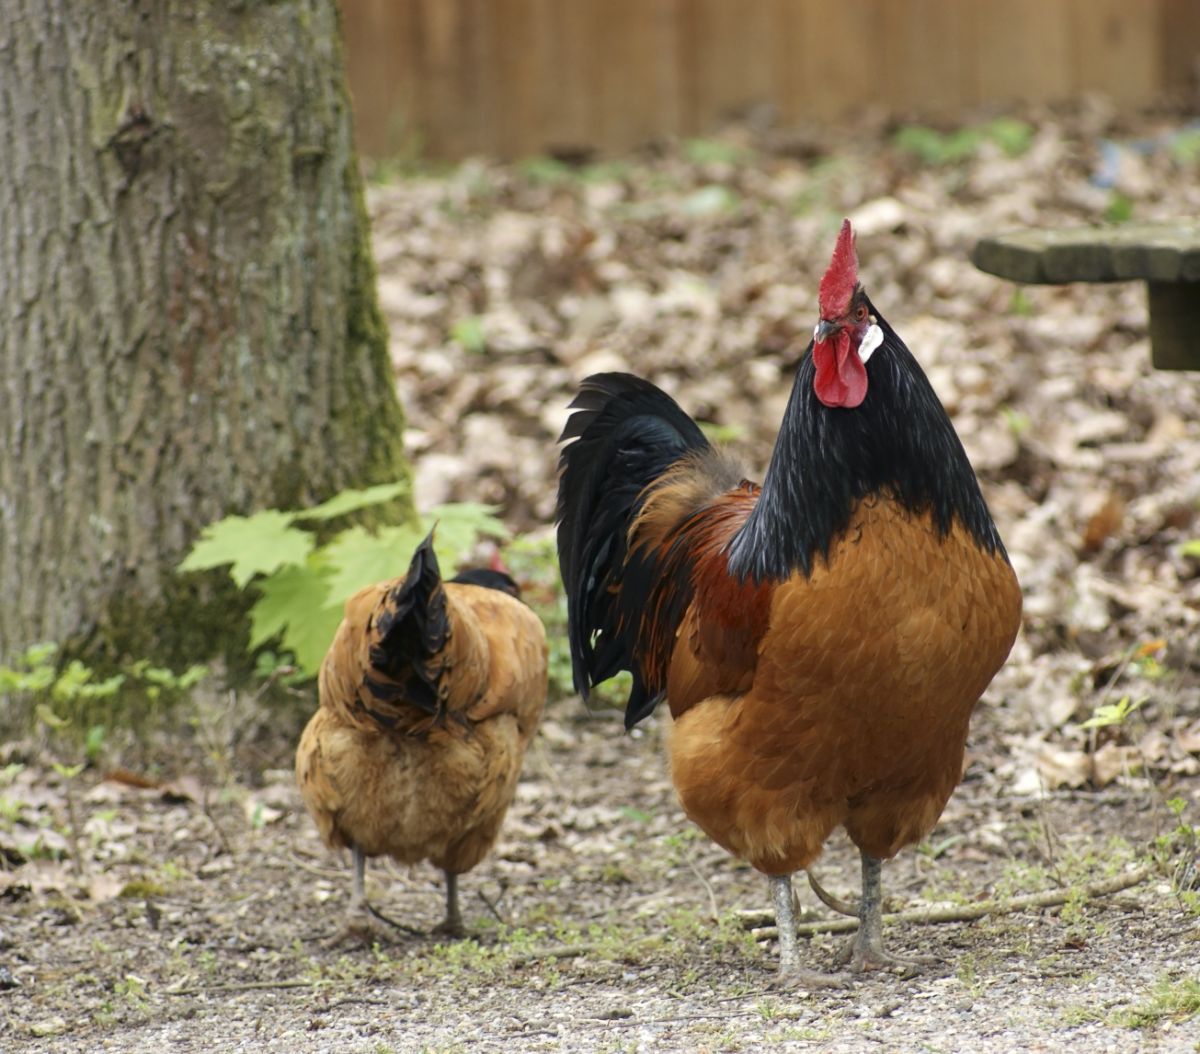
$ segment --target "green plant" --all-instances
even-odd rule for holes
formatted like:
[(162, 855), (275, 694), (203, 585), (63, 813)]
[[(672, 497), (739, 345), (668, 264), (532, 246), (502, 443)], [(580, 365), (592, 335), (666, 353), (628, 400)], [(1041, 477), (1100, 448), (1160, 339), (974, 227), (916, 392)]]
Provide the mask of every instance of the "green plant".
[(1114, 703), (1098, 705), (1091, 718), (1081, 724), (1081, 729), (1094, 729), (1122, 725), (1130, 715), (1136, 711), (1148, 701), (1147, 696), (1134, 700), (1127, 694)]
[(1114, 190), (1111, 194), (1103, 213), (1103, 218), (1108, 222), (1114, 224), (1120, 224), (1128, 222), (1133, 218), (1134, 210), (1134, 203), (1130, 198), (1119, 191)]
[(1034, 312), (1033, 304), (1027, 292), (1021, 286), (1016, 286), (1013, 291), (1009, 307), (1010, 313), (1017, 317), (1027, 318), (1033, 316)]
[(1183, 165), (1200, 164), (1200, 129), (1194, 128), (1179, 132), (1172, 140), (1170, 146), (1170, 154), (1175, 161)]
[(898, 149), (913, 156), (922, 163), (931, 166), (943, 166), (963, 161), (973, 156), (984, 142), (993, 142), (1009, 156), (1016, 157), (1026, 152), (1033, 139), (1034, 129), (1027, 123), (1010, 118), (999, 118), (982, 125), (957, 129), (951, 132), (943, 133), (927, 126), (913, 125), (903, 127), (896, 132), (893, 142)]
[(1177, 899), (1184, 911), (1193, 916), (1200, 916), (1200, 827), (1189, 822), (1184, 816), (1187, 804), (1183, 797), (1173, 797), (1164, 803), (1174, 819), (1174, 827), (1156, 839), (1154, 845), (1154, 855), (1162, 869), (1172, 873), (1172, 888)]
[(1128, 1028), (1145, 1028), (1157, 1025), (1165, 1020), (1180, 1024), (1200, 1012), (1200, 979), (1185, 977), (1180, 979), (1164, 978), (1157, 983), (1148, 999), (1115, 1015), (1115, 1022)]
[(749, 160), (752, 156), (750, 151), (741, 145), (717, 139), (703, 138), (692, 138), (684, 141), (682, 148), (683, 155), (690, 162), (697, 165), (716, 164), (732, 165)]
[(748, 431), (745, 426), (738, 424), (721, 424), (713, 422), (699, 421), (699, 426), (704, 435), (710, 442), (720, 444), (736, 442), (745, 438)]
[(5, 716), (16, 726), (35, 722), (52, 739), (69, 744), (72, 754), (81, 746), (86, 763), (98, 763), (105, 749), (108, 728), (130, 724), (131, 712), (144, 717), (148, 709), (173, 705), (209, 674), (206, 666), (194, 665), (180, 673), (140, 660), (128, 663), (104, 677), (77, 658), (61, 666), (57, 644), (43, 643), (30, 647), (10, 665), (0, 666), (0, 696), (5, 702)]
[[(313, 677), (340, 621), (343, 601), (364, 586), (402, 574), (417, 543), (436, 524), (435, 547), (445, 570), (457, 565), (482, 535), (506, 539), (508, 532), (489, 507), (471, 503), (441, 505), (412, 522), (370, 530), (360, 525), (347, 527), (320, 544), (317, 531), (341, 516), (392, 501), (407, 490), (404, 482), (342, 492), (315, 508), (287, 512), (270, 508), (247, 517), (231, 516), (206, 527), (178, 569), (183, 573), (225, 567), (239, 588), (252, 588), (258, 595), (250, 610), (251, 628), (249, 647), (257, 650), (276, 640), (280, 650), (290, 652), (300, 673)], [(271, 651), (266, 665), (275, 670), (282, 664), (277, 651)]]
[(562, 160), (547, 156), (534, 156), (520, 162), (518, 167), (521, 172), (530, 182), (552, 184), (569, 182), (577, 176), (577, 170)]
[(453, 340), (469, 353), (478, 355), (484, 353), (487, 349), (487, 339), (483, 319), (475, 314), (463, 318), (453, 324), (450, 333)]

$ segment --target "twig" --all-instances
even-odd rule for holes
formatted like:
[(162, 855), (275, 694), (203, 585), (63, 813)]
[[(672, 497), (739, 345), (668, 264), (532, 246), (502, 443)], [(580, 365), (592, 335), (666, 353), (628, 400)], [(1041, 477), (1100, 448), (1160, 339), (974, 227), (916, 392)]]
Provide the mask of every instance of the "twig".
[(593, 943), (583, 943), (575, 945), (552, 947), (534, 948), (526, 952), (507, 959), (512, 965), (524, 965), (546, 959), (562, 959), (580, 957), (599, 951), (600, 945)]
[(252, 981), (185, 988), (164, 989), (162, 995), (181, 996), (214, 993), (223, 993), (256, 990), (303, 988), (315, 987), (319, 982), (313, 980)]
[(296, 672), (297, 667), (289, 664), (284, 664), (274, 668), (270, 674), (253, 696), (253, 700), (256, 702), (260, 701), (264, 694), (277, 682), (283, 677), (288, 676)]
[(209, 821), (217, 835), (223, 850), (231, 858), (235, 857), (232, 847), (223, 830), (214, 817), (209, 806), (209, 789), (206, 784), (202, 789), (201, 806), (203, 814)]
[(716, 897), (713, 889), (709, 881), (700, 870), (689, 854), (686, 862), (689, 868), (700, 882), (707, 894), (709, 902), (712, 920), (719, 923), (720, 917), (720, 913)]
[(320, 1008), (321, 1012), (325, 1012), (345, 1006), (352, 1005), (387, 1006), (392, 1005), (386, 1000), (373, 999), (365, 997), (348, 997), (324, 1004)]
[(476, 891), (478, 896), (483, 902), (495, 918), (502, 924), (507, 924), (508, 920), (501, 913), (499, 909), (499, 902), (503, 897), (505, 890), (502, 888), (500, 895), (494, 903), (481, 889)]
[[(1109, 879), (1071, 887), (1018, 896), (1007, 899), (991, 899), (959, 907), (907, 911), (885, 915), (884, 924), (914, 924), (918, 925), (973, 921), (988, 916), (1014, 913), (1033, 908), (1051, 907), (1063, 904), (1076, 897), (1086, 900), (1098, 899), (1141, 884), (1157, 870), (1154, 866), (1147, 865)], [(798, 924), (796, 928), (797, 936), (811, 936), (817, 934), (851, 932), (858, 928), (858, 921), (850, 919), (840, 919)], [(753, 931), (758, 939), (768, 939), (777, 936), (776, 926), (766, 926)]]
[[(564, 959), (584, 956), (600, 951), (603, 946), (597, 943), (579, 943), (581, 944), (533, 948), (524, 953), (513, 956), (505, 960), (515, 965), (523, 965), (546, 959)], [(649, 937), (631, 942), (624, 950), (630, 952), (644, 944), (653, 943), (657, 938)]]
[(320, 867), (303, 861), (296, 852), (292, 851), (287, 855), (293, 864), (303, 870), (318, 877), (331, 879), (342, 878), (344, 874), (344, 870)]
[(806, 872), (809, 885), (812, 890), (823, 903), (832, 910), (842, 915), (857, 919), (860, 915), (858, 907), (829, 893), (817, 880), (810, 870)]
[(72, 868), (77, 877), (83, 879), (85, 872), (83, 861), (80, 849), (79, 824), (73, 789), (73, 781), (72, 777), (65, 777), (63, 783), (68, 815), (69, 836), (72, 855)]

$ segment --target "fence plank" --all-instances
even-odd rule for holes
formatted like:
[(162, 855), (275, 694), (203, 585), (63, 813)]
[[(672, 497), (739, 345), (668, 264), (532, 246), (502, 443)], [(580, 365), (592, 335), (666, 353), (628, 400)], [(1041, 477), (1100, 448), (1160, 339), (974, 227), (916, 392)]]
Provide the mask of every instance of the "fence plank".
[(947, 0), (909, 0), (902, 4), (888, 3), (881, 6), (882, 21), (876, 37), (883, 91), (877, 96), (900, 108), (921, 108), (971, 105), (977, 101), (971, 70), (975, 52), (971, 11), (976, 5)]
[(841, 4), (832, 4), (827, 0), (793, 0), (783, 32), (788, 41), (792, 63), (782, 75), (788, 94), (781, 109), (786, 121), (835, 118), (880, 97), (884, 66), (891, 61), (890, 44), (881, 34), (885, 3), (881, 0), (854, 0)]
[(1045, 101), (1066, 96), (1073, 90), (1074, 70), (1070, 58), (1071, 0), (991, 0), (976, 7), (978, 97), (983, 100), (1007, 101), (1012, 100)]
[(1162, 12), (1160, 28), (1163, 66), (1162, 81), (1164, 86), (1173, 91), (1200, 91), (1200, 4), (1195, 0), (1162, 0)]
[[(412, 4), (383, 0), (356, 0), (346, 5), (343, 22), (355, 116), (357, 146), (364, 154), (376, 156), (393, 155), (412, 145), (411, 139), (418, 134), (411, 121), (421, 112), (415, 95), (420, 73), (414, 68), (414, 25)], [(426, 144), (416, 144), (423, 150)]]
[(544, 152), (621, 151), (665, 136), (706, 133), (730, 116), (764, 102), (774, 105), (783, 123), (836, 119), (867, 104), (910, 112), (1016, 99), (1042, 101), (1100, 89), (1120, 103), (1145, 103), (1166, 87), (1188, 87), (1200, 52), (1199, 0), (742, 0), (341, 0), (360, 148), (366, 155), (396, 152), (414, 135), (428, 156), (454, 158), (477, 152), (509, 157)]
[(1138, 3), (1127, 0), (1073, 0), (1071, 34), (1075, 91), (1103, 91), (1117, 103), (1135, 103), (1147, 100), (1163, 87), (1159, 49), (1161, 5), (1157, 3)]
[(733, 4), (725, 0), (689, 0), (684, 9), (680, 37), (683, 53), (681, 64), (685, 79), (684, 100), (684, 130), (693, 134), (702, 134), (733, 118), (743, 116), (752, 108), (771, 103), (775, 94), (773, 65), (779, 0), (746, 0)]

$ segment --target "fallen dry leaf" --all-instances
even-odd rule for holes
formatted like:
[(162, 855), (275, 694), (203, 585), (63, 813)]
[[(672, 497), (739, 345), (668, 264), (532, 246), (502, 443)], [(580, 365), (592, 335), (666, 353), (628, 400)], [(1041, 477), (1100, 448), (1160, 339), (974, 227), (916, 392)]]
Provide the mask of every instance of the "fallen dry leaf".
[(1101, 788), (1109, 785), (1121, 775), (1132, 774), (1142, 767), (1142, 756), (1136, 747), (1118, 745), (1114, 743), (1107, 743), (1098, 749), (1092, 757), (1093, 766), (1091, 779), (1094, 787)]
[(1057, 789), (1061, 787), (1078, 788), (1087, 784), (1092, 776), (1092, 764), (1089, 755), (1082, 751), (1058, 749), (1047, 745), (1037, 756), (1037, 771), (1046, 789)]

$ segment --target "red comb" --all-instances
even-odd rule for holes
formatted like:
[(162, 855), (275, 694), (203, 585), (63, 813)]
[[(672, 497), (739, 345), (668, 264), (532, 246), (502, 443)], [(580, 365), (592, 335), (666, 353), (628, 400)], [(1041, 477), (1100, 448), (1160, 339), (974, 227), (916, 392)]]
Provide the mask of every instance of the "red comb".
[(858, 266), (853, 233), (849, 219), (845, 219), (843, 223), (830, 264), (819, 286), (819, 305), (821, 319), (835, 319), (845, 314), (857, 283), (857, 270)]
[(493, 550), (489, 563), (490, 570), (497, 572), (508, 574), (508, 570), (501, 558), (499, 548)]

